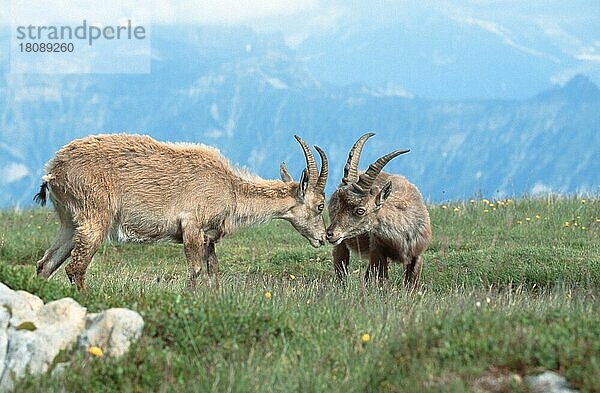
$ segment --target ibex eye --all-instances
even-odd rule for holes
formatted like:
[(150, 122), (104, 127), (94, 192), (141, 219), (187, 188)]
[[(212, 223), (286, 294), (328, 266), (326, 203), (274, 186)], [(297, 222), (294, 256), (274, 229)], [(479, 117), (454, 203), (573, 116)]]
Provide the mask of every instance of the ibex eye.
[(365, 209), (363, 208), (357, 208), (355, 211), (356, 214), (359, 215), (364, 215), (365, 213)]
[(321, 212), (324, 210), (324, 204), (319, 204), (318, 207), (318, 211)]

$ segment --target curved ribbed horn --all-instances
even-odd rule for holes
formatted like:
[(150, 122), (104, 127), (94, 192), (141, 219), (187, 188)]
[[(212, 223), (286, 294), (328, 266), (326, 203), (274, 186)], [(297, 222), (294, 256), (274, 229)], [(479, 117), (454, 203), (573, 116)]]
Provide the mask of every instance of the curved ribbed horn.
[(389, 161), (398, 156), (407, 153), (411, 150), (397, 150), (393, 152), (385, 155), (381, 157), (376, 161), (370, 165), (366, 172), (360, 175), (358, 182), (354, 183), (353, 186), (357, 191), (362, 193), (369, 192), (373, 183), (383, 168)]
[(320, 193), (324, 192), (326, 184), (328, 173), (328, 161), (325, 153), (320, 147), (315, 145), (315, 148), (319, 154), (321, 158), (321, 171), (315, 186), (316, 191)]
[(307, 166), (309, 178), (309, 183), (314, 185), (318, 177), (318, 172), (316, 162), (314, 157), (308, 145), (298, 136), (294, 135), (295, 139), (298, 141), (302, 148), (306, 159)]
[(360, 137), (350, 150), (347, 162), (344, 168), (344, 174), (342, 180), (342, 184), (346, 185), (352, 183), (356, 182), (358, 179), (358, 166), (361, 152), (364, 145), (367, 140), (371, 137), (375, 135), (374, 133), (366, 133)]

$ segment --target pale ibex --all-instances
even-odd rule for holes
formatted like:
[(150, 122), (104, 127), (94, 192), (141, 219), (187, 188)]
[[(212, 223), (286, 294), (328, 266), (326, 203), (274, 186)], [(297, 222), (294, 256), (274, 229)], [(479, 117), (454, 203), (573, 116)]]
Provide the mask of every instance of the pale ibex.
[(215, 253), (215, 243), (224, 236), (244, 227), (278, 218), (286, 220), (316, 247), (325, 243), (325, 230), (322, 215), (325, 199), (324, 192), (328, 170), (327, 159), (324, 152), (317, 147), (322, 162), (320, 174), (312, 151), (303, 140), (295, 136), (303, 149), (307, 164), (298, 183), (293, 181), (282, 163), (281, 172), (283, 180), (264, 180), (232, 166), (216, 149), (202, 145), (167, 143), (159, 142), (147, 136), (118, 134), (91, 136), (68, 143), (48, 162), (40, 193), (34, 198), (44, 206), (48, 192), (60, 219), (60, 229), (54, 242), (37, 264), (38, 275), (48, 279), (70, 255), (72, 260), (65, 269), (70, 281), (83, 291), (86, 270), (93, 256), (106, 237), (143, 242), (173, 241), (182, 243), (189, 270), (189, 286), (194, 288), (204, 261), (211, 284), (218, 287), (218, 265)]
[(365, 280), (375, 273), (378, 280), (388, 279), (388, 259), (405, 264), (405, 284), (413, 290), (419, 284), (422, 262), (421, 255), (431, 242), (431, 231), (429, 215), (417, 188), (401, 176), (381, 172), (384, 166), (394, 157), (408, 152), (408, 150), (397, 150), (380, 158), (368, 167), (366, 172), (359, 175), (357, 168), (364, 143), (375, 134), (369, 133), (362, 136), (354, 145), (350, 151), (341, 184), (332, 196), (329, 203), (330, 224), (326, 235), (329, 242), (335, 245), (333, 252), (333, 263), (336, 274), (341, 280), (347, 275), (349, 261), (350, 249), (358, 253), (359, 257), (370, 260), (365, 275)]

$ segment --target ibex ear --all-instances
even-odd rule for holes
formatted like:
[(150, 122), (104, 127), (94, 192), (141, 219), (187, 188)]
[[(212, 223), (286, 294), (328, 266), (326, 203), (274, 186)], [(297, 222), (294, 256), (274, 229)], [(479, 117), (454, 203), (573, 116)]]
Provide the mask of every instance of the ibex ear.
[(280, 165), (280, 174), (282, 181), (286, 183), (291, 182), (294, 180), (287, 170), (285, 162), (282, 162)]
[(376, 197), (375, 203), (377, 208), (380, 208), (391, 193), (392, 189), (392, 185), (391, 181), (389, 181), (385, 183), (385, 184), (381, 189), (379, 193)]
[(298, 194), (300, 198), (304, 198), (305, 195), (308, 188), (309, 179), (308, 170), (304, 169), (301, 176), (299, 183), (299, 185)]

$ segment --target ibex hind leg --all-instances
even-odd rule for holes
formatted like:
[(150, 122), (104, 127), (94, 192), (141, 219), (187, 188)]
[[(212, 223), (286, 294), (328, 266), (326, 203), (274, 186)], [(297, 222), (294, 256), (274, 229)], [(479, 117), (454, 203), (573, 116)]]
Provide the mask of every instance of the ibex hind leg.
[(37, 262), (37, 275), (46, 279), (50, 278), (55, 271), (61, 266), (70, 255), (74, 245), (73, 238), (75, 231), (74, 226), (61, 226), (58, 234), (52, 245), (45, 253), (42, 259)]
[(83, 292), (86, 290), (85, 283), (85, 276), (87, 268), (97, 250), (106, 236), (110, 227), (108, 221), (97, 222), (91, 221), (87, 221), (75, 229), (75, 233), (73, 239), (73, 250), (71, 253), (71, 262), (66, 266), (65, 270), (71, 283), (75, 284), (78, 290)]
[(47, 249), (43, 257), (36, 264), (38, 276), (48, 279), (64, 262), (69, 256), (74, 246), (73, 238), (75, 230), (75, 226), (71, 217), (59, 204), (55, 203), (55, 207), (60, 221), (60, 228), (53, 243), (50, 248)]
[(404, 281), (405, 285), (411, 292), (419, 288), (420, 283), (420, 279), (422, 267), (422, 256), (413, 256), (405, 268), (405, 276)]

